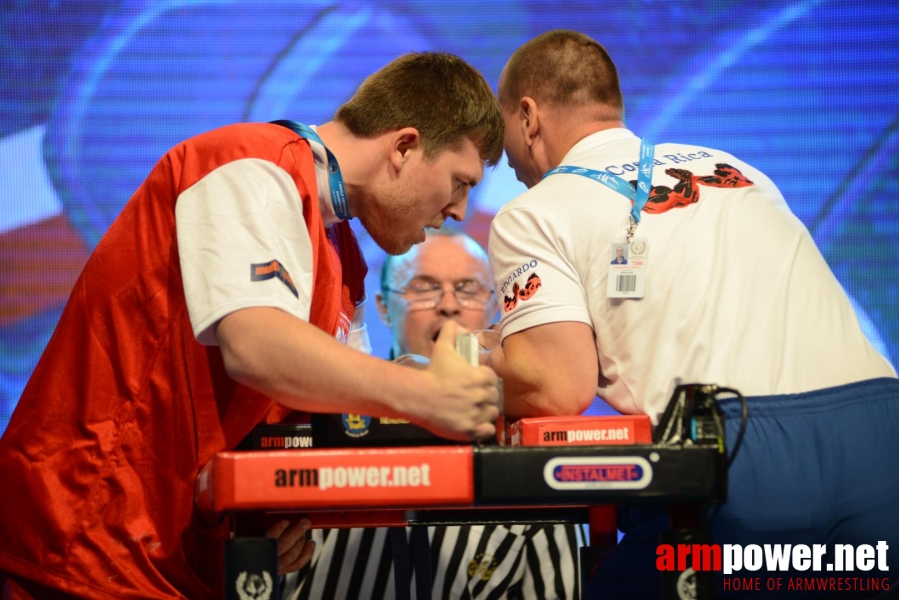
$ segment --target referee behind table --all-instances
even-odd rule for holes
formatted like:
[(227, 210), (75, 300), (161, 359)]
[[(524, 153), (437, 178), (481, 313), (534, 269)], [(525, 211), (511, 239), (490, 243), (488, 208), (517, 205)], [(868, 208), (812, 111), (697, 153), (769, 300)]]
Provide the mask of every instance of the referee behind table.
[[(577, 568), (577, 548), (585, 543), (582, 526), (565, 525), (527, 526), (472, 525), (428, 527), (431, 546), (432, 598), (445, 600), (467, 598), (474, 600), (515, 599), (544, 600), (579, 598), (579, 578)], [(284, 598), (292, 600), (391, 600), (395, 598), (392, 549), (387, 529), (342, 529), (338, 530), (313, 530), (313, 537), (316, 541), (316, 552), (309, 566), (286, 577)], [(410, 597), (416, 599), (414, 569)]]
[[(585, 543), (582, 528), (571, 525), (527, 526), (523, 525), (439, 526), (428, 528), (431, 548), (432, 595), (433, 599), (485, 599), (571, 600), (579, 598), (578, 548)], [(435, 337), (447, 320), (454, 320), (470, 330), (485, 329), (497, 313), (487, 255), (476, 241), (456, 229), (430, 230), (427, 240), (404, 255), (386, 258), (381, 274), (381, 289), (376, 298), (381, 319), (393, 331), (391, 358), (411, 353), (429, 358)], [(319, 600), (384, 600), (394, 598), (393, 554), (387, 529), (315, 530), (316, 550), (310, 565), (285, 579), (284, 598)], [(415, 591), (413, 570), (412, 598)]]

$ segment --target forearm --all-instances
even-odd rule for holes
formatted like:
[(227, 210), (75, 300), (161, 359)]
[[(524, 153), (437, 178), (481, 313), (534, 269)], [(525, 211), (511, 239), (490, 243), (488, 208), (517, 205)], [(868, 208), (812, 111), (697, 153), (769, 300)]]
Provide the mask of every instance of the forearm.
[(316, 327), (276, 309), (254, 308), (231, 314), (219, 324), (217, 335), (229, 374), (236, 380), (271, 397), (281, 403), (294, 409), (312, 412), (350, 412), (378, 416), (417, 418), (416, 406), (428, 401), (429, 392), (434, 386), (433, 377), (426, 373), (401, 367), (346, 347)]
[(491, 353), (487, 364), (503, 379), (504, 399), (504, 413), (512, 418), (565, 415), (578, 415), (588, 407), (595, 394), (598, 368), (593, 350), (592, 330), (579, 323), (563, 323), (529, 329), (507, 337), (502, 345)]
[(582, 410), (577, 402), (573, 402), (571, 397), (563, 394), (559, 397), (555, 397), (553, 388), (546, 383), (551, 379), (551, 374), (541, 373), (539, 367), (523, 360), (515, 360), (515, 354), (508, 358), (503, 349), (499, 347), (491, 353), (488, 364), (503, 381), (503, 411), (507, 418), (516, 419), (530, 417), (571, 415), (579, 414)]

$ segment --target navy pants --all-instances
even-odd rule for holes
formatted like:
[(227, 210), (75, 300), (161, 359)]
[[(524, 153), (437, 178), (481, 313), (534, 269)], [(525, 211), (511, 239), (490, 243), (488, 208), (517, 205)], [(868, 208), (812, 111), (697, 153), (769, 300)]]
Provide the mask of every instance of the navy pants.
[[(713, 524), (714, 541), (720, 544), (827, 544), (824, 564), (833, 561), (834, 544), (872, 545), (886, 540), (888, 570), (829, 572), (794, 572), (742, 571), (731, 576), (782, 578), (785, 586), (788, 577), (860, 579), (865, 583), (843, 584), (870, 587), (874, 578), (881, 590), (848, 592), (822, 591), (770, 592), (775, 598), (824, 597), (899, 597), (899, 379), (882, 378), (800, 394), (748, 398), (749, 418), (741, 448), (729, 471), (728, 503), (722, 507)], [(619, 510), (619, 528), (626, 533), (617, 550), (603, 562), (584, 594), (584, 599), (611, 598), (660, 598), (661, 578), (655, 567), (659, 533), (669, 527), (665, 510), (624, 508)], [(720, 401), (727, 417), (726, 428), (728, 448), (732, 449), (740, 425), (740, 405), (736, 398)], [(724, 590), (724, 579), (716, 577), (716, 598), (758, 597), (759, 592), (747, 593)]]

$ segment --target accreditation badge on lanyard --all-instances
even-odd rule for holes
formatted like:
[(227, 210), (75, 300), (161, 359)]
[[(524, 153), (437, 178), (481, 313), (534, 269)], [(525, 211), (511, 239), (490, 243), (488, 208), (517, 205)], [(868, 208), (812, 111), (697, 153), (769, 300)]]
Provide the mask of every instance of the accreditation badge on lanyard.
[(644, 139), (641, 143), (637, 186), (611, 173), (573, 166), (560, 166), (547, 172), (544, 177), (564, 173), (580, 175), (599, 182), (629, 198), (633, 203), (628, 228), (621, 237), (612, 238), (609, 255), (609, 268), (607, 294), (608, 298), (618, 298), (639, 299), (644, 297), (646, 276), (648, 268), (649, 243), (646, 238), (636, 237), (635, 233), (640, 221), (641, 213), (649, 198), (654, 158), (654, 146)]

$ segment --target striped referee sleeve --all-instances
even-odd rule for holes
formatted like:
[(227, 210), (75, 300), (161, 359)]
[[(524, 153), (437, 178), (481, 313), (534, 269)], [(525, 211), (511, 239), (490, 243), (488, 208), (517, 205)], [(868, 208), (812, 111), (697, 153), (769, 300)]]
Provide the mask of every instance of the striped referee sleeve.
[[(430, 526), (432, 585), (432, 598), (446, 600), (575, 600), (579, 599), (578, 549), (584, 542), (583, 527), (570, 525), (527, 526), (521, 525)], [(282, 597), (289, 600), (395, 600), (392, 547), (386, 529), (348, 529), (326, 531), (314, 530), (312, 535), (317, 544), (314, 558), (306, 568), (285, 578)], [(411, 597), (416, 599), (413, 570)]]

